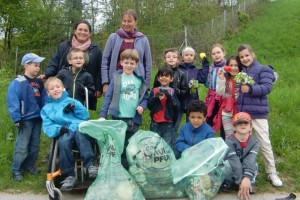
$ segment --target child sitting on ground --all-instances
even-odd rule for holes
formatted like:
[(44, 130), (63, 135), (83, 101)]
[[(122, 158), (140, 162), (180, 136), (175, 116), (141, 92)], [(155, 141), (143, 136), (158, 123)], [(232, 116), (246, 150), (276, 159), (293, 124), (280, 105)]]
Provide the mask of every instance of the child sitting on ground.
[(176, 141), (175, 147), (179, 154), (180, 154), (186, 149), (206, 139), (215, 137), (215, 134), (213, 130), (206, 122), (207, 107), (206, 106), (204, 102), (199, 100), (192, 100), (188, 107), (187, 111), (187, 115), (189, 119), (189, 122), (185, 124), (181, 127), (179, 136)]
[(177, 121), (178, 112), (179, 108), (179, 103), (173, 88), (169, 87), (170, 84), (173, 80), (173, 70), (169, 67), (163, 67), (159, 69), (157, 74), (157, 78), (160, 84), (160, 87), (156, 87), (152, 89), (148, 103), (148, 107), (150, 111), (150, 115), (152, 120), (150, 126), (150, 131), (157, 133), (167, 142), (172, 149), (174, 148), (174, 144), (176, 136), (176, 131), (174, 127)]
[(256, 162), (259, 149), (259, 144), (255, 137), (252, 136), (252, 121), (251, 116), (247, 113), (243, 112), (239, 112), (233, 116), (232, 121), (234, 132), (235, 133), (227, 137), (225, 141), (229, 148), (227, 155), (225, 159), (229, 161), (229, 166), (225, 164), (226, 168), (225, 179), (223, 185), (221, 186), (221, 190), (232, 188), (236, 184), (239, 188), (238, 196), (242, 199), (250, 199), (250, 193), (254, 193), (253, 185), (255, 182), (255, 178), (257, 174), (258, 167)]
[(78, 129), (79, 124), (89, 119), (90, 116), (86, 108), (78, 101), (69, 97), (67, 91), (65, 91), (62, 81), (55, 77), (50, 77), (45, 83), (45, 87), (48, 95), (47, 99), (48, 103), (43, 108), (41, 112), (41, 116), (43, 120), (43, 130), (46, 135), (51, 138), (58, 138), (59, 155), (60, 163), (59, 163), (62, 174), (68, 177), (62, 182), (61, 191), (70, 191), (76, 183), (74, 167), (75, 160), (72, 151), (74, 144), (77, 146), (84, 165), (88, 169), (89, 177), (94, 179), (97, 175), (98, 170), (93, 163), (95, 159), (94, 152), (87, 135), (80, 133)]

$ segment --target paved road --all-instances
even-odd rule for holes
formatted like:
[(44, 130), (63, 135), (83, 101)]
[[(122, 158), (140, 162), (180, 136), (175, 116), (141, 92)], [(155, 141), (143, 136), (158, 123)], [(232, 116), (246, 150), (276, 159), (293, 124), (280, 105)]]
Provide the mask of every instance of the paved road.
[[(16, 194), (0, 193), (0, 200), (49, 200), (48, 195), (42, 194), (38, 194), (26, 193)], [(283, 198), (288, 196), (288, 194), (286, 193), (268, 193), (264, 194), (258, 194), (252, 195), (251, 200), (274, 200), (277, 198)], [(65, 193), (63, 197), (64, 197), (63, 200), (83, 200), (84, 198), (84, 194), (82, 193), (75, 193), (77, 194), (71, 193)], [(233, 194), (219, 194), (212, 200), (238, 200), (237, 196)], [(298, 198), (296, 199), (299, 199), (299, 193), (297, 194)], [(182, 200), (189, 200), (187, 199), (179, 199)], [(164, 199), (159, 199), (162, 200)], [(170, 200), (172, 199), (167, 199)]]

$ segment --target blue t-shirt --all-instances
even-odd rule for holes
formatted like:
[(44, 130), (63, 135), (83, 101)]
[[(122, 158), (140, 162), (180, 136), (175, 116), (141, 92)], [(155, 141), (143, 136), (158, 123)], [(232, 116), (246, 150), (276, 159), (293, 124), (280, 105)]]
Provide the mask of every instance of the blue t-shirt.
[(118, 117), (125, 118), (132, 118), (135, 116), (137, 107), (138, 106), (139, 96), (139, 90), (142, 84), (142, 81), (134, 75), (126, 75), (122, 74), (121, 77), (121, 90), (119, 106), (119, 113)]

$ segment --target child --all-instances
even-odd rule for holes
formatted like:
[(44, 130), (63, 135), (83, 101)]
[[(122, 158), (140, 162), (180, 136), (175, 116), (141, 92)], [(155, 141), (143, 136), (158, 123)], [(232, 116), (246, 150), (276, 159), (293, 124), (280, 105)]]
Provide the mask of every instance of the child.
[[(189, 86), (188, 92), (185, 96), (185, 99), (181, 106), (184, 110), (185, 113), (189, 104), (192, 100), (196, 100), (199, 99), (198, 90), (198, 83), (205, 83), (207, 79), (207, 75), (209, 70), (209, 64), (206, 58), (203, 59), (202, 64), (203, 69), (199, 69), (194, 65), (195, 55), (195, 51), (193, 48), (189, 47), (185, 47), (182, 52), (183, 60), (183, 62), (179, 64), (179, 70), (183, 71), (186, 76), (187, 83)], [(186, 121), (188, 121), (188, 117), (186, 117)]]
[(262, 66), (256, 59), (255, 54), (249, 44), (243, 44), (239, 46), (237, 51), (238, 55), (238, 60), (242, 67), (244, 72), (248, 75), (252, 77), (255, 83), (251, 86), (246, 84), (245, 85), (241, 85), (240, 92), (238, 99), (238, 111), (246, 112), (250, 114), (252, 118), (253, 127), (255, 131), (255, 134), (260, 143), (262, 153), (266, 171), (269, 179), (274, 186), (282, 186), (282, 182), (278, 176), (275, 165), (275, 161), (269, 136), (269, 129), (268, 118), (269, 108), (267, 96), (272, 90), (273, 83), (275, 80), (273, 69), (268, 66)]
[[(211, 52), (211, 56), (213, 60), (213, 64), (209, 67), (209, 72), (208, 74), (206, 86), (207, 86), (209, 90), (205, 100), (207, 107), (207, 122), (210, 126), (214, 127), (213, 119), (215, 117), (219, 110), (219, 102), (221, 97), (216, 92), (216, 84), (218, 80), (218, 71), (222, 69), (224, 66), (226, 62), (225, 57), (226, 53), (222, 45), (218, 44), (214, 44), (212, 47)], [(221, 137), (225, 138), (223, 129), (221, 126)]]
[(63, 83), (66, 90), (70, 96), (71, 97), (78, 100), (79, 101), (84, 105), (86, 99), (84, 86), (88, 89), (88, 95), (89, 97), (93, 97), (95, 90), (94, 84), (92, 76), (89, 72), (87, 72), (84, 66), (85, 64), (85, 53), (81, 50), (77, 48), (71, 48), (67, 56), (67, 60), (69, 64), (62, 69), (58, 72), (57, 76)]
[(185, 124), (181, 127), (179, 136), (176, 141), (175, 145), (176, 149), (180, 154), (186, 149), (206, 139), (215, 137), (215, 134), (212, 128), (205, 122), (206, 120), (207, 108), (204, 102), (199, 100), (192, 100), (188, 107), (187, 111), (187, 115), (189, 119), (189, 122)]
[(22, 172), (28, 172), (35, 175), (39, 173), (39, 170), (34, 167), (36, 163), (38, 156), (40, 139), (41, 127), (42, 122), (40, 116), (40, 111), (44, 105), (43, 98), (45, 95), (44, 86), (43, 82), (39, 79), (37, 77), (40, 70), (40, 64), (45, 58), (39, 56), (33, 53), (28, 53), (23, 56), (21, 63), (24, 69), (24, 75), (18, 75), (10, 84), (8, 88), (7, 101), (8, 110), (11, 118), (18, 130), (14, 152), (12, 170), (13, 176), (13, 180), (18, 181), (22, 181), (23, 179)]
[(67, 91), (65, 91), (61, 80), (55, 77), (49, 77), (45, 83), (45, 87), (48, 95), (47, 99), (48, 103), (43, 108), (41, 112), (41, 116), (43, 120), (43, 132), (50, 138), (58, 137), (59, 157), (60, 163), (59, 163), (62, 174), (68, 177), (62, 182), (61, 191), (70, 191), (76, 183), (76, 179), (74, 169), (74, 165), (75, 161), (72, 152), (72, 148), (75, 143), (78, 148), (84, 165), (88, 170), (89, 176), (91, 178), (96, 177), (98, 170), (94, 165), (93, 162), (95, 158), (92, 147), (88, 139), (87, 135), (80, 133), (78, 129), (79, 124), (89, 119), (89, 114), (86, 108), (78, 101), (69, 97)]
[[(165, 66), (169, 67), (173, 70), (174, 74), (173, 80), (170, 84), (170, 87), (173, 88), (180, 103), (180, 108), (178, 111), (178, 117), (175, 126), (175, 128), (176, 134), (184, 111), (184, 103), (185, 97), (188, 91), (188, 86), (185, 74), (178, 68), (179, 56), (179, 55), (178, 51), (174, 48), (169, 48), (164, 51), (164, 60)], [(153, 88), (159, 87), (160, 85), (156, 74), (154, 81)]]
[(216, 87), (216, 91), (218, 95), (223, 96), (220, 100), (220, 107), (218, 112), (215, 118), (214, 119), (214, 131), (217, 132), (221, 127), (222, 124), (225, 132), (225, 138), (222, 138), (225, 140), (229, 135), (233, 134), (232, 122), (231, 121), (233, 115), (236, 114), (237, 110), (237, 105), (236, 100), (238, 96), (239, 92), (239, 85), (235, 83), (234, 79), (235, 75), (241, 71), (241, 69), (238, 65), (237, 59), (236, 56), (232, 56), (227, 60), (225, 68), (224, 69), (224, 74), (222, 69), (218, 71), (218, 75), (219, 79), (217, 80)]
[(249, 114), (244, 112), (239, 112), (233, 116), (232, 121), (234, 132), (235, 133), (227, 137), (225, 141), (229, 148), (227, 155), (225, 160), (228, 160), (229, 165), (225, 165), (226, 167), (225, 180), (220, 189), (228, 189), (235, 184), (239, 186), (239, 190), (238, 195), (241, 199), (250, 199), (250, 193), (254, 193), (253, 183), (255, 183), (255, 179), (257, 172), (258, 168), (256, 162), (259, 149), (259, 144), (257, 140), (252, 135), (252, 122), (251, 118)]
[(142, 115), (144, 111), (147, 106), (147, 101), (148, 97), (147, 88), (142, 77), (137, 75), (134, 71), (137, 67), (139, 59), (138, 51), (134, 49), (127, 49), (121, 53), (121, 64), (124, 69), (116, 71), (114, 76), (114, 80), (110, 82), (109, 86), (107, 91), (99, 114), (99, 119), (102, 120), (106, 118), (108, 113), (111, 115), (113, 120), (121, 120), (127, 123), (128, 127), (127, 126), (124, 148), (122, 155), (122, 165), (128, 170), (128, 164), (126, 158), (126, 153), (125, 151), (128, 144), (128, 140), (134, 133), (138, 131), (138, 126), (142, 125)]
[(157, 75), (157, 79), (160, 84), (160, 87), (156, 87), (152, 89), (148, 103), (148, 107), (150, 111), (150, 115), (152, 120), (150, 126), (150, 130), (154, 132), (159, 134), (169, 145), (173, 150), (176, 134), (176, 132), (174, 127), (177, 121), (178, 117), (179, 103), (175, 93), (175, 90), (169, 86), (173, 79), (173, 70), (169, 67), (163, 67), (159, 69)]

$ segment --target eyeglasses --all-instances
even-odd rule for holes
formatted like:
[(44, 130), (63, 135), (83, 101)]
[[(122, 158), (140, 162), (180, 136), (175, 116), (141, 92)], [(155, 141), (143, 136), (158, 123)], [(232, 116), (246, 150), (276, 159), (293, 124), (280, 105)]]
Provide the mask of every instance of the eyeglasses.
[(71, 60), (84, 60), (84, 57), (73, 57), (75, 58), (71, 58)]

